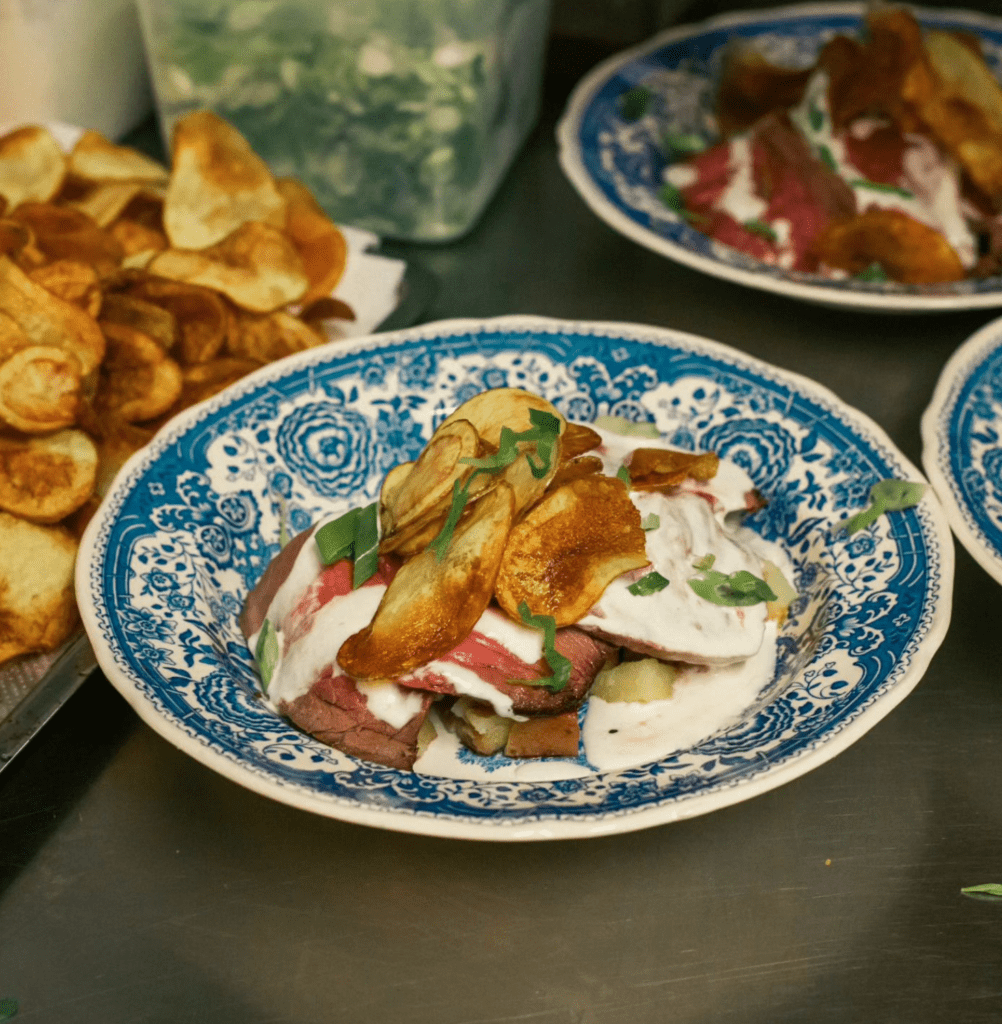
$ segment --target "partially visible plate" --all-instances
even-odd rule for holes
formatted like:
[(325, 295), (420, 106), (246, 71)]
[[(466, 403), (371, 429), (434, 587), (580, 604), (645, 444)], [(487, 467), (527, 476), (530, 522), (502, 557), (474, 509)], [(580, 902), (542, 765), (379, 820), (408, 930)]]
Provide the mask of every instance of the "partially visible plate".
[[(899, 703), (921, 678), (949, 623), (954, 553), (948, 525), (933, 495), (849, 538), (835, 529), (882, 477), (917, 479), (918, 473), (874, 423), (820, 386), (711, 341), (654, 327), (507, 317), (485, 321), (447, 321), (301, 353), (259, 371), (172, 422), (125, 466), (83, 539), (77, 573), (78, 602), (101, 668), (147, 723), (179, 748), (234, 781), (285, 803), (347, 821), (438, 836), (504, 840), (580, 837), (632, 830), (711, 811), (769, 790), (818, 766), (849, 746)], [(245, 596), (278, 548), (280, 515), (297, 531), (319, 516), (374, 499), (387, 468), (414, 457), (446, 414), (475, 392), (508, 384), (548, 396), (569, 418), (584, 421), (608, 414), (649, 422), (680, 447), (714, 450), (744, 466), (770, 503), (750, 520), (754, 529), (782, 545), (793, 564), (799, 596), (782, 631), (775, 675), (747, 708), (720, 714), (696, 744), (629, 771), (565, 773), (559, 764), (468, 757), (463, 778), (414, 774), (352, 759), (293, 729), (266, 706), (236, 619)]]
[(1002, 583), (1002, 317), (986, 325), (956, 350), (941, 372), (935, 391), (922, 419), (923, 465), (939, 496), (953, 531), (970, 554), (997, 581)]
[[(825, 305), (877, 312), (930, 312), (1002, 306), (1002, 278), (924, 286), (828, 279), (815, 274), (795, 273), (767, 265), (697, 231), (657, 197), (666, 160), (654, 137), (655, 119), (623, 120), (620, 97), (642, 82), (658, 97), (657, 130), (716, 141), (714, 102), (726, 45), (735, 38), (746, 39), (776, 64), (800, 68), (812, 66), (821, 47), (836, 34), (855, 34), (861, 26), (865, 5), (858, 3), (817, 3), (730, 14), (665, 32), (596, 66), (576, 87), (557, 129), (560, 163), (569, 179), (594, 212), (621, 234), (659, 253), (703, 272), (754, 288)], [(997, 78), (1002, 76), (1002, 20), (973, 12), (910, 7), (924, 27), (969, 32), (979, 37), (986, 62)]]

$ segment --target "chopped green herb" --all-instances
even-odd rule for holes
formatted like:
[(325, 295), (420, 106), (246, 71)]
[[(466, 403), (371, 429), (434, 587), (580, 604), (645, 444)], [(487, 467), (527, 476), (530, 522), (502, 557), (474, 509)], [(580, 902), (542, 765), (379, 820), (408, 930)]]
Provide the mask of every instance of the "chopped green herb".
[(524, 685), (536, 685), (545, 687), (554, 693), (561, 691), (570, 681), (572, 665), (569, 659), (557, 651), (555, 646), (556, 630), (555, 619), (548, 615), (533, 615), (527, 603), (523, 601), (518, 608), (523, 624), (528, 627), (541, 630), (543, 634), (544, 657), (553, 675), (536, 680), (517, 680)]
[(678, 154), (694, 154), (702, 152), (706, 147), (706, 141), (700, 136), (694, 133), (666, 133), (662, 136), (663, 146)]
[(19, 1004), (17, 1000), (12, 998), (2, 998), (0, 1001), (0, 1021), (6, 1021), (10, 1020), (18, 1014), (19, 1008)]
[(820, 145), (818, 148), (819, 159), (833, 172), (837, 172), (837, 164), (829, 148), (824, 145)]
[(658, 529), (660, 526), (660, 517), (654, 513), (650, 513), (641, 520), (641, 528), (645, 531), (650, 531)]
[(694, 567), (702, 573), (702, 577), (693, 577), (687, 581), (691, 589), (699, 596), (719, 606), (737, 607), (754, 605), (763, 602), (776, 600), (776, 595), (765, 581), (742, 569), (729, 575), (712, 569), (715, 559), (713, 555), (708, 555), (696, 562)]
[(652, 571), (627, 587), (628, 591), (635, 596), (649, 596), (666, 588), (669, 584), (669, 580), (656, 571)]
[(279, 498), (279, 515), (280, 519), (279, 528), (279, 542), (280, 548), (284, 548), (287, 544), (290, 538), (289, 537), (287, 522), (287, 504), (284, 498)]
[(743, 226), (747, 231), (760, 236), (773, 243), (778, 242), (778, 237), (774, 229), (768, 223), (758, 220), (751, 220), (744, 222)]
[(979, 899), (998, 900), (1002, 899), (1002, 884), (998, 883), (986, 883), (983, 884), (965, 887), (960, 890), (962, 894)]
[(361, 510), (355, 521), (355, 527), (353, 543), (353, 589), (357, 589), (375, 574), (378, 568), (378, 518), (377, 503), (372, 503)]
[(616, 474), (616, 478), (623, 482), (629, 490), (631, 484), (631, 478), (628, 466), (626, 464), (622, 464)]
[(914, 199), (915, 197), (913, 192), (895, 185), (871, 181), (866, 179), (857, 179), (849, 182), (851, 187), (856, 187), (863, 188), (883, 193), (892, 194), (908, 199)]
[(824, 113), (814, 102), (810, 102), (808, 109), (808, 117), (811, 128), (815, 131), (819, 131), (823, 126), (825, 119)]
[(323, 564), (328, 566), (344, 559), (353, 559), (353, 589), (357, 589), (375, 573), (378, 567), (378, 517), (377, 504), (373, 503), (362, 509), (353, 509), (337, 519), (324, 525), (314, 535)]
[(882, 283), (888, 281), (888, 276), (882, 265), (875, 261), (855, 276), (858, 280), (872, 282), (878, 282)]
[(642, 86), (636, 86), (623, 93), (620, 97), (620, 109), (623, 119), (629, 122), (637, 121), (647, 112), (652, 94), (648, 89)]
[[(498, 473), (516, 461), (521, 454), (525, 455), (532, 474), (536, 479), (543, 479), (552, 467), (554, 448), (560, 433), (560, 419), (543, 410), (532, 409), (529, 413), (531, 427), (517, 434), (508, 427), (502, 427), (497, 453), (481, 459), (465, 458), (459, 461), (474, 467), (474, 471), (462, 485), (459, 480), (454, 481), (452, 501), (448, 515), (442, 529), (428, 547), (436, 553), (437, 560), (442, 561), (451, 541), (456, 526), (469, 499), (472, 482), (482, 473)], [(519, 447), (519, 443), (535, 443), (535, 460), (531, 451), (523, 452)]]
[(355, 523), (361, 511), (356, 508), (320, 528), (314, 535), (324, 565), (331, 565), (342, 559), (351, 557), (355, 534)]
[(661, 436), (660, 432), (655, 424), (651, 422), (634, 422), (621, 416), (597, 416), (594, 421), (594, 426), (625, 436), (635, 436), (655, 439)]
[(684, 202), (680, 192), (675, 186), (666, 181), (660, 188), (657, 193), (660, 200), (668, 207), (680, 215), (685, 216), (686, 212)]
[(255, 649), (255, 658), (262, 681), (262, 688), (266, 694), (279, 659), (279, 644), (276, 630), (270, 620), (265, 619), (260, 631)]
[(874, 484), (870, 491), (870, 507), (845, 520), (836, 528), (836, 532), (845, 531), (849, 535), (869, 526), (876, 521), (881, 514), (892, 511), (900, 511), (917, 505), (925, 492), (926, 484), (893, 479), (887, 479)]

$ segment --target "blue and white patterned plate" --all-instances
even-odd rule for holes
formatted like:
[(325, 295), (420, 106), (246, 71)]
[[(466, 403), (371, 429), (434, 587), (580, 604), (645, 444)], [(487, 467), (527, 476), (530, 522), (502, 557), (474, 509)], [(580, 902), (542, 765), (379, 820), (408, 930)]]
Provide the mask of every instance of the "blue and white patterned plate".
[[(345, 820), (436, 835), (501, 840), (573, 837), (631, 830), (706, 812), (754, 796), (818, 766), (852, 743), (902, 700), (922, 675), (948, 626), (953, 569), (951, 536), (934, 497), (851, 538), (833, 536), (832, 527), (864, 504), (872, 483), (886, 477), (917, 479), (918, 474), (876, 425), (817, 385), (703, 338), (651, 327), (508, 317), (485, 321), (450, 321), (313, 350), (264, 368), (174, 421), (126, 465), (84, 537), (78, 562), (78, 601), (100, 666), (147, 723), (180, 748), (238, 783), (286, 803)], [(242, 601), (278, 547), (281, 514), (299, 531), (318, 515), (372, 500), (388, 467), (414, 457), (446, 414), (484, 387), (520, 386), (544, 395), (577, 421), (608, 413), (650, 422), (681, 447), (715, 450), (745, 467), (770, 503), (752, 518), (753, 528), (782, 545), (795, 566), (796, 600), (781, 635), (775, 675), (751, 706), (724, 720), (698, 743), (644, 767), (572, 778), (547, 777), (540, 761), (513, 776), (430, 777), (356, 761), (295, 730), (261, 702), (254, 670), (236, 620)]]
[(923, 465), (939, 496), (954, 532), (966, 549), (993, 578), (1002, 584), (1002, 317), (982, 328), (960, 347), (943, 368), (932, 399), (922, 418)]
[[(664, 134), (697, 135), (710, 144), (718, 139), (713, 107), (726, 46), (734, 37), (749, 41), (773, 62), (790, 67), (810, 67), (824, 44), (835, 35), (856, 33), (862, 23), (863, 3), (818, 3), (731, 14), (663, 33), (600, 64), (576, 86), (557, 130), (561, 167), (589, 206), (616, 231), (682, 264), (737, 283), (820, 304), (881, 312), (921, 312), (1002, 306), (1002, 277), (932, 286), (825, 279), (819, 275), (791, 272), (767, 265), (697, 231), (657, 197), (666, 160), (659, 143)], [(997, 77), (1002, 77), (1002, 20), (973, 12), (910, 7), (924, 27), (971, 32), (979, 36), (986, 61)], [(621, 95), (641, 83), (655, 96), (650, 114), (632, 123), (622, 119)]]

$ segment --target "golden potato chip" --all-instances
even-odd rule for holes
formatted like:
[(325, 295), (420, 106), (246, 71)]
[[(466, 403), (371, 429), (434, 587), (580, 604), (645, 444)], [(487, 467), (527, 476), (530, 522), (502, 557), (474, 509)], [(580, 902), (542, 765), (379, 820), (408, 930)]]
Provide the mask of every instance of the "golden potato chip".
[(285, 204), (264, 161), (254, 153), (247, 141), (234, 127), (208, 111), (198, 111), (179, 120), (174, 127), (172, 169), (163, 212), (163, 223), (172, 247), (179, 250), (201, 250), (217, 244), (247, 223), (268, 221), (277, 225), (283, 224)]
[(315, 329), (322, 330), (322, 325), (329, 320), (356, 321), (355, 311), (345, 302), (332, 296), (328, 296), (314, 300), (304, 307), (299, 314), (301, 319)]
[(187, 365), (207, 362), (217, 357), (227, 340), (230, 318), (225, 302), (219, 295), (210, 289), (168, 280), (141, 273), (126, 276), (121, 284), (125, 293), (165, 309), (174, 316), (180, 334), (178, 355), (181, 362)]
[(98, 468), (94, 488), (97, 497), (103, 497), (109, 491), (118, 472), (130, 457), (146, 445), (155, 434), (155, 430), (145, 426), (141, 427), (124, 420), (112, 413), (107, 413), (101, 417), (97, 430)]
[(102, 327), (110, 323), (120, 324), (137, 330), (154, 339), (166, 351), (170, 351), (181, 336), (176, 316), (169, 309), (134, 295), (124, 293), (110, 292), (104, 298), (100, 313), (99, 323)]
[(481, 453), (480, 439), (472, 425), (466, 420), (454, 420), (439, 427), (421, 453), (407, 477), (395, 491), (392, 502), (385, 510), (391, 532), (417, 522), (436, 512), (446, 512), (450, 506), (454, 483), (465, 481), (473, 471), (473, 467), (460, 461), (479, 457)]
[(891, 280), (909, 284), (928, 284), (961, 280), (966, 275), (960, 259), (943, 234), (899, 210), (871, 208), (846, 221), (830, 221), (814, 240), (813, 247), (821, 262), (855, 276), (877, 262)]
[(297, 252), (286, 236), (280, 230), (258, 222), (244, 224), (218, 244), (198, 251), (177, 249), (169, 249), (156, 255), (147, 266), (151, 273), (174, 280), (208, 287), (225, 295), (238, 306), (253, 312), (266, 313), (301, 299), (309, 284)]
[(600, 446), (602, 442), (601, 436), (592, 428), (580, 423), (568, 422), (561, 436), (561, 458), (565, 461), (576, 458)]
[(925, 50), (935, 77), (935, 86), (918, 100), (919, 114), (934, 136), (957, 160), (984, 194), (997, 202), (1002, 199), (1002, 89), (980, 54), (953, 33), (931, 31), (925, 34)]
[(719, 467), (719, 457), (711, 452), (695, 453), (643, 446), (634, 450), (630, 457), (628, 465), (631, 489), (639, 491), (656, 491), (677, 486), (688, 478), (701, 482), (707, 482), (715, 476)]
[(50, 260), (69, 259), (90, 264), (103, 279), (117, 270), (123, 255), (121, 248), (113, 236), (103, 230), (89, 217), (78, 210), (46, 203), (23, 203), (14, 212), (13, 217), (26, 225), (32, 230), (37, 248)]
[(56, 296), (81, 308), (96, 319), (102, 307), (102, 290), (100, 280), (95, 270), (88, 264), (73, 260), (57, 260), (27, 272), (28, 276), (35, 282)]
[(7, 217), (7, 219), (0, 220), (0, 254), (16, 260), (20, 254), (33, 240), (33, 235), (29, 228), (21, 222)]
[(260, 368), (261, 364), (253, 360), (230, 358), (221, 358), (196, 365), (184, 367), (182, 371), (183, 389), (178, 403), (180, 408), (187, 408), (216, 394), (254, 370)]
[(598, 601), (608, 584), (624, 572), (649, 565), (640, 515), (621, 480), (603, 476), (589, 476), (573, 481), (545, 496), (511, 531), (503, 555), (494, 594), (503, 610), (517, 622), (521, 620), (518, 607), (525, 601), (533, 614), (552, 615), (558, 627), (575, 623)]
[(331, 295), (343, 275), (347, 259), (347, 243), (341, 231), (329, 218), (306, 187), (294, 179), (285, 178), (276, 180), (277, 189), (286, 202), (285, 230), (300, 256), (309, 284), (308, 289), (299, 301), (306, 304)]
[(798, 103), (813, 69), (792, 69), (771, 64), (754, 45), (743, 44), (736, 38), (730, 43), (725, 51), (721, 78), (715, 100), (718, 125), (722, 138), (728, 138), (750, 127), (763, 116), (774, 110), (785, 110)]
[(29, 346), (31, 343), (17, 323), (9, 316), (0, 309), (0, 363), (2, 363), (17, 351)]
[(16, 429), (28, 433), (43, 433), (69, 426), (76, 421), (81, 394), (81, 375), (79, 363), (74, 356), (61, 349), (48, 346), (29, 346), (16, 352), (0, 365), (0, 419)]
[(548, 485), (548, 489), (552, 491), (574, 480), (604, 472), (604, 464), (600, 458), (586, 455), (567, 461), (561, 461), (556, 473)]
[(530, 410), (545, 411), (560, 420), (562, 434), (566, 429), (566, 421), (556, 408), (546, 399), (521, 389), (513, 388), (499, 388), (481, 392), (465, 402), (444, 421), (442, 425), (458, 419), (468, 420), (481, 438), (488, 443), (496, 447), (499, 443), (502, 428), (506, 426), (518, 434), (531, 427)]
[(145, 253), (147, 257), (142, 266), (146, 265), (155, 253), (166, 250), (169, 244), (165, 234), (157, 229), (148, 227), (140, 222), (122, 218), (110, 226), (110, 232), (122, 249), (124, 255), (123, 263), (130, 257)]
[(80, 308), (59, 298), (33, 281), (8, 258), (0, 256), (0, 308), (10, 317), (33, 344), (59, 348), (75, 356), (80, 364), (82, 376), (86, 377), (97, 367), (103, 357), (105, 349), (104, 337), (95, 320)]
[(154, 418), (169, 409), (181, 395), (182, 387), (181, 369), (151, 337), (124, 325), (109, 323), (103, 327), (108, 346), (106, 357), (101, 367), (100, 381), (95, 407), (101, 415), (112, 414), (128, 422), (139, 422)]
[(324, 344), (326, 339), (300, 320), (281, 310), (265, 315), (252, 314), (241, 310), (232, 310), (226, 344), (226, 354), (237, 358), (254, 359), (262, 363), (271, 362), (291, 354)]
[(63, 527), (36, 524), (0, 511), (0, 663), (25, 653), (54, 650), (70, 636), (78, 621), (74, 596), (74, 570), (77, 542)]
[(390, 679), (446, 653), (466, 638), (490, 601), (504, 545), (514, 514), (514, 498), (504, 483), (482, 498), (458, 526), (441, 562), (433, 550), (425, 550), (404, 564), (388, 587), (370, 625), (347, 639), (338, 652), (337, 661), (349, 674), (357, 678)]
[(96, 182), (149, 182), (166, 184), (169, 178), (169, 172), (167, 168), (132, 148), (114, 144), (97, 132), (88, 130), (79, 139), (70, 154), (68, 160), (69, 170), (81, 178)]
[(38, 126), (25, 126), (0, 137), (0, 194), (5, 198), (7, 211), (14, 211), (24, 202), (45, 202), (54, 197), (59, 190), (66, 172), (66, 159), (60, 146), (47, 130)]
[(7, 436), (0, 434), (0, 509), (39, 523), (56, 523), (79, 508), (93, 494), (98, 460), (97, 449), (88, 435), (80, 430), (61, 430), (43, 437)]
[(100, 183), (93, 186), (80, 198), (68, 204), (72, 208), (82, 212), (102, 228), (106, 228), (116, 220), (140, 191), (142, 186), (136, 183), (111, 181)]

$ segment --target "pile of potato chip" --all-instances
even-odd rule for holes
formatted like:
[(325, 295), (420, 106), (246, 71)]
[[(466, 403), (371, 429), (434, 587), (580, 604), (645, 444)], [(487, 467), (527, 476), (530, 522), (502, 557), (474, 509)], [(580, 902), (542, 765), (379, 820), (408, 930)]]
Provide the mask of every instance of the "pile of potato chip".
[(197, 112), (176, 124), (171, 171), (136, 151), (113, 144), (95, 132), (86, 132), (67, 155), (46, 128), (27, 125), (0, 138), (0, 663), (23, 653), (54, 649), (70, 635), (77, 621), (73, 595), (73, 568), (76, 540), (120, 466), (172, 416), (272, 360), (327, 342), (326, 321), (354, 319), (351, 309), (330, 295), (344, 272), (347, 251), (344, 237), (299, 181), (275, 178), (234, 128), (209, 112)]

